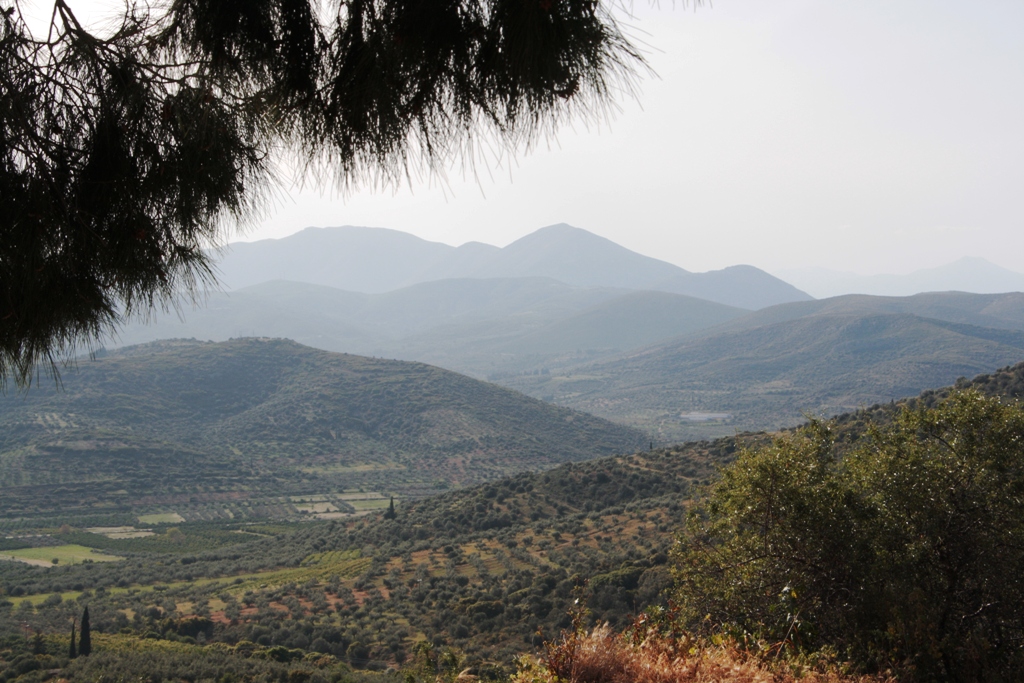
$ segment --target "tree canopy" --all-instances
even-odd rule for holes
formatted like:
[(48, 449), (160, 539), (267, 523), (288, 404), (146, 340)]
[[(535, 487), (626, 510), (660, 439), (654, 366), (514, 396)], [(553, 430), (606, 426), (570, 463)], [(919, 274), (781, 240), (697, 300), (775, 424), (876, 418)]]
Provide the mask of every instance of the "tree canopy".
[(827, 424), (816, 424), (763, 448), (744, 453), (711, 488), (695, 511), (676, 551), (677, 600), (690, 627), (721, 629), (740, 637), (808, 651), (825, 647), (866, 667), (899, 670), (906, 680), (1019, 681), (1024, 670), (1024, 613), (1020, 610), (1024, 587), (1024, 409), (972, 391), (957, 392), (936, 408), (903, 409), (890, 426), (876, 427), (846, 452), (838, 448)]
[(0, 378), (29, 382), (41, 362), (52, 365), (125, 319), (214, 282), (208, 252), (231, 228), (259, 211), (277, 180), (276, 170), (285, 160), (346, 185), (399, 181), (415, 167), (435, 170), (472, 152), (483, 141), (518, 150), (572, 116), (598, 114), (621, 88), (628, 88), (642, 59), (599, 0), (347, 0), (322, 6), (317, 0), (172, 0), (164, 7), (129, 3), (117, 27), (101, 36), (84, 28), (64, 0), (55, 0), (48, 36), (33, 35), (16, 0), (0, 0)]

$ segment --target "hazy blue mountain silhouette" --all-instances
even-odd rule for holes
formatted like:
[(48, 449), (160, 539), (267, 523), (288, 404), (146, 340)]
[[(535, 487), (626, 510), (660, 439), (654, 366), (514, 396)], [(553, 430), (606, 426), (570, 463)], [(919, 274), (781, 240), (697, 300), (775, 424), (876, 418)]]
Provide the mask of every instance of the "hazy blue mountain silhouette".
[(978, 294), (965, 292), (945, 291), (924, 293), (903, 297), (889, 297), (866, 295), (847, 295), (812, 301), (787, 303), (751, 313), (714, 331), (731, 331), (754, 328), (815, 315), (908, 314), (950, 322), (1001, 329), (1024, 330), (1024, 293)]
[(382, 293), (419, 283), (446, 279), (544, 277), (575, 286), (664, 291), (705, 299), (741, 308), (754, 309), (785, 302), (808, 300), (812, 297), (785, 282), (751, 266), (737, 266), (706, 273), (692, 273), (667, 262), (644, 256), (585, 230), (562, 224), (545, 227), (502, 248), (473, 242), (457, 247), (427, 241), (400, 231), (363, 227), (309, 228), (282, 239), (233, 244), (226, 249), (219, 264), (220, 278), (225, 289), (233, 290), (273, 280), (285, 280), (323, 285), (355, 292)]
[(389, 292), (372, 294), (345, 291), (326, 286), (277, 280), (211, 296), (198, 308), (126, 326), (109, 346), (137, 344), (170, 338), (192, 338), (222, 341), (236, 337), (285, 337), (321, 349), (428, 362), (483, 378), (496, 373), (522, 372), (552, 365), (585, 361), (691, 334), (749, 313), (743, 309), (677, 294), (604, 287), (575, 287), (550, 278), (524, 277), (481, 279), (449, 279), (422, 283)]
[(855, 293), (885, 296), (907, 296), (923, 292), (958, 291), (978, 293), (1024, 292), (1024, 274), (1009, 270), (978, 257), (964, 257), (956, 261), (939, 267), (918, 270), (907, 274), (859, 275), (855, 273), (815, 268), (780, 271), (780, 276), (805, 290), (816, 297), (823, 298)]
[(401, 288), (424, 280), (422, 273), (438, 262), (453, 256), (457, 249), (451, 246), (424, 240), (410, 234), (388, 229), (346, 226), (341, 228), (308, 228), (285, 238), (233, 243), (226, 248), (218, 266), (220, 282), (228, 290), (238, 289), (273, 280), (285, 280), (324, 285), (355, 292), (377, 293)]

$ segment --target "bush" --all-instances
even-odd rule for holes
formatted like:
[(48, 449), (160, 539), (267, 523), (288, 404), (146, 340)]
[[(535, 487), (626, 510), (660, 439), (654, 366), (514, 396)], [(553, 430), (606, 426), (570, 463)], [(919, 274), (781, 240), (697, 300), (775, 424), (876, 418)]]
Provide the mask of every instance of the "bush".
[(685, 622), (696, 628), (725, 630), (735, 637), (769, 641), (803, 651), (829, 646), (867, 668), (895, 667), (912, 680), (1020, 680), (1024, 669), (1024, 576), (1019, 569), (1024, 565), (1024, 409), (970, 391), (956, 392), (934, 409), (902, 410), (888, 427), (873, 427), (845, 453), (836, 448), (828, 425), (817, 423), (761, 449), (743, 453), (696, 506), (675, 555), (676, 595)]

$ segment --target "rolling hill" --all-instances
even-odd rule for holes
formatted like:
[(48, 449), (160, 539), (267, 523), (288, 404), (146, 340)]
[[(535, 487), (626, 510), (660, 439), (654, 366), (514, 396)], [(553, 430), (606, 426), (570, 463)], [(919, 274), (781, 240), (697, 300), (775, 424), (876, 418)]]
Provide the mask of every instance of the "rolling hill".
[(808, 414), (831, 415), (867, 405), (916, 394), (929, 387), (950, 384), (959, 377), (983, 373), (1024, 359), (1024, 332), (975, 326), (904, 313), (848, 312), (815, 314), (754, 326), (742, 319), (721, 326), (716, 333), (654, 347), (610, 361), (558, 370), (542, 376), (524, 376), (502, 380), (507, 385), (557, 403), (656, 431), (664, 441), (749, 430), (773, 429), (798, 423)]
[(547, 278), (457, 279), (423, 283), (384, 293), (369, 294), (292, 281), (271, 281), (230, 292), (215, 294), (195, 310), (183, 310), (180, 315), (161, 315), (158, 320), (128, 325), (119, 333), (121, 344), (134, 344), (168, 338), (193, 337), (221, 341), (238, 336), (280, 336), (302, 341), (320, 339), (320, 349), (369, 354), (375, 348), (382, 349), (403, 338), (443, 326), (514, 319), (523, 330), (568, 316), (627, 292), (610, 288), (578, 288)]
[[(63, 374), (63, 387), (36, 386), (26, 394), (0, 395), (0, 516), (29, 515), (52, 509), (80, 508), (82, 512), (166, 510), (197, 519), (289, 515), (272, 507), (294, 508), (294, 496), (332, 494), (362, 489), (408, 496), (633, 449), (645, 442), (639, 431), (532, 399), (521, 394), (432, 366), (325, 352), (284, 340), (240, 339), (223, 343), (167, 342), (127, 349)], [(325, 512), (348, 503), (326, 500)]]
[[(127, 327), (124, 341), (137, 342), (172, 336), (223, 339), (244, 335), (288, 336), (311, 346), (429, 363), (507, 385), (535, 397), (584, 410), (659, 433), (664, 441), (718, 435), (741, 429), (773, 428), (798, 421), (805, 411), (832, 413), (880, 400), (907, 395), (1021, 359), (1019, 333), (1024, 332), (1024, 294), (927, 293), (908, 297), (849, 296), (785, 303), (753, 312), (667, 292), (569, 286), (550, 278), (524, 278), (440, 280), (381, 294), (361, 294), (301, 283), (274, 282), (220, 295), (182, 321)], [(839, 353), (853, 347), (879, 352)]]
[(812, 301), (788, 303), (753, 312), (720, 327), (717, 331), (737, 331), (814, 315), (850, 315), (903, 313), (952, 322), (999, 329), (1024, 330), (1024, 293), (1016, 292), (985, 294), (951, 291), (925, 293), (904, 297), (890, 297), (862, 295), (847, 295)]
[(651, 345), (663, 340), (694, 334), (744, 315), (746, 311), (701, 299), (655, 291), (639, 291), (625, 294), (597, 304), (577, 313), (557, 320), (537, 330), (508, 341), (497, 348), (502, 353), (562, 353), (578, 349), (625, 350)]
[(548, 278), (451, 279), (424, 283), (385, 293), (367, 294), (296, 282), (275, 281), (213, 296), (202, 307), (176, 315), (161, 316), (155, 323), (126, 325), (116, 344), (137, 344), (168, 338), (193, 338), (221, 341), (240, 336), (286, 337), (321, 349), (426, 362), (481, 378), (533, 372), (549, 366), (593, 360), (689, 334), (741, 316), (745, 310), (666, 292), (634, 291), (602, 287), (576, 287)]
[[(5, 540), (27, 544), (74, 542), (131, 557), (130, 561), (44, 567), (0, 561), (1, 604), (0, 634), (45, 633), (47, 646), (67, 648), (67, 623), (88, 603), (98, 648), (107, 652), (75, 666), (96, 678), (103, 667), (129, 659), (134, 672), (197, 670), (266, 661), (339, 669), (352, 681), (344, 665), (377, 669), (407, 661), (419, 643), (454, 646), (480, 674), (495, 678), (517, 654), (534, 648), (570, 624), (566, 612), (581, 600), (588, 610), (588, 624), (607, 622), (620, 629), (645, 606), (662, 603), (672, 581), (669, 556), (695, 486), (707, 481), (743, 447), (765, 443), (772, 435), (760, 434), (684, 444), (675, 447), (562, 465), (539, 473), (527, 473), (402, 504), (393, 520), (377, 514), (358, 520), (319, 522), (290, 528), (226, 523), (217, 537), (208, 525), (161, 526), (146, 538), (110, 539), (98, 533), (56, 530)], [(885, 404), (837, 418), (834, 432), (840, 450), (854, 444), (870, 423), (885, 424), (898, 407)], [(1024, 392), (1024, 363), (966, 382), (987, 394), (1019, 399)], [(931, 390), (905, 403), (932, 405), (949, 391)], [(29, 637), (6, 641), (28, 652)], [(204, 673), (203, 680), (220, 680), (221, 673)], [(44, 545), (33, 550), (52, 554), (58, 551)], [(183, 538), (171, 544), (172, 531)]]
[[(908, 297), (847, 296), (781, 304), (752, 312), (682, 295), (663, 292), (570, 286), (549, 278), (524, 278), (439, 280), (381, 294), (361, 294), (301, 283), (273, 282), (221, 295), (190, 315), (187, 322), (127, 327), (124, 340), (136, 342), (173, 336), (221, 339), (242, 335), (286, 336), (316, 347), (425, 362), (504, 384), (533, 396), (658, 432), (664, 441), (783, 426), (799, 419), (805, 411), (830, 413), (913, 393), (1021, 359), (1019, 333), (1024, 332), (1024, 294), (927, 293)], [(854, 347), (878, 352), (839, 353)]]
[(646, 257), (579, 228), (560, 224), (543, 228), (501, 248), (474, 242), (455, 247), (428, 241), (393, 230), (357, 227), (309, 228), (282, 239), (230, 244), (220, 255), (219, 277), (225, 289), (237, 289), (273, 280), (285, 280), (323, 285), (356, 292), (380, 293), (434, 280), (545, 277), (576, 287), (611, 287), (624, 289), (665, 291), (702, 298), (740, 308), (755, 309), (783, 302), (806, 300), (812, 298), (790, 285), (752, 266), (739, 266), (706, 273), (693, 273), (658, 259)]

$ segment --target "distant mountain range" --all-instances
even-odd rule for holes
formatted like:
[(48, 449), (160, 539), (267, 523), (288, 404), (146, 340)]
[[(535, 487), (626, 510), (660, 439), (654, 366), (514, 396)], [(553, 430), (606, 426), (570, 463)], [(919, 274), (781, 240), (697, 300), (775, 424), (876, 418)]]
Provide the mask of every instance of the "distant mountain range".
[(502, 248), (473, 243), (454, 248), (393, 230), (351, 227), (304, 230), (287, 238), (231, 245), (220, 263), (220, 277), (227, 291), (212, 294), (202, 305), (125, 326), (107, 345), (114, 347), (177, 337), (220, 341), (240, 337), (280, 337), (328, 350), (432, 363), (480, 378), (493, 378), (597, 360), (691, 334), (775, 303), (811, 301), (808, 295), (758, 269), (742, 265), (699, 275), (636, 253), (586, 231), (566, 225), (552, 225)]
[(958, 291), (978, 293), (1024, 292), (1024, 274), (1005, 269), (981, 258), (965, 257), (941, 267), (919, 270), (905, 275), (885, 274), (865, 276), (854, 273), (821, 269), (777, 270), (777, 275), (817, 298), (824, 298), (850, 294), (868, 294), (886, 296), (907, 296), (925, 292), (944, 291)]
[(473, 242), (457, 247), (427, 241), (400, 231), (361, 227), (309, 228), (285, 238), (230, 244), (219, 262), (220, 280), (225, 289), (234, 290), (274, 280), (283, 280), (328, 286), (353, 292), (383, 293), (431, 281), (458, 279), (544, 277), (577, 287), (608, 287), (622, 289), (661, 291), (686, 295), (751, 310), (785, 302), (807, 300), (812, 297), (776, 277), (751, 266), (737, 266), (705, 273), (692, 273), (664, 261), (641, 255), (587, 231), (561, 223), (543, 228), (502, 248)]
[[(223, 340), (245, 337), (281, 337), (326, 350), (428, 363), (518, 389), (525, 394), (644, 429), (663, 442), (794, 425), (807, 413), (826, 415), (902, 397), (1024, 359), (1024, 293), (978, 294), (948, 291), (901, 297), (850, 295), (818, 300), (757, 269), (741, 266), (698, 275), (634, 252), (567, 224), (546, 227), (503, 248), (474, 243), (455, 248), (395, 231), (370, 228), (308, 229), (284, 239), (233, 245), (222, 262), (222, 278), (230, 290), (212, 295), (203, 307), (161, 317), (156, 324), (126, 326), (112, 346), (172, 338)], [(921, 272), (917, 281), (968, 274), (997, 272), (983, 262), (964, 260), (943, 271)], [(1013, 284), (1006, 272), (991, 284)]]
[(194, 495), (230, 506), (244, 500), (263, 505), (282, 496), (334, 493), (363, 487), (407, 496), (608, 454), (631, 452), (646, 443), (644, 435), (634, 429), (533, 399), (513, 391), (432, 366), (325, 352), (284, 340), (245, 339), (224, 343), (177, 341), (128, 348), (64, 373), (61, 390), (43, 383), (25, 394), (0, 395), (0, 516), (27, 514), (38, 507), (62, 508), (74, 500), (113, 512), (162, 505), (188, 505)]
[(214, 297), (205, 308), (190, 313), (188, 322), (165, 321), (153, 326), (131, 326), (124, 331), (125, 342), (176, 336), (222, 339), (254, 335), (285, 336), (321, 348), (426, 362), (508, 385), (532, 396), (645, 429), (667, 441), (786, 426), (797, 423), (805, 413), (832, 414), (867, 404), (907, 396), (1024, 359), (1024, 293), (985, 295), (949, 292), (902, 297), (851, 296), (787, 303), (753, 312), (671, 293), (575, 287), (546, 278), (448, 280), (425, 283), (382, 294), (358, 294), (304, 283), (271, 282)]

